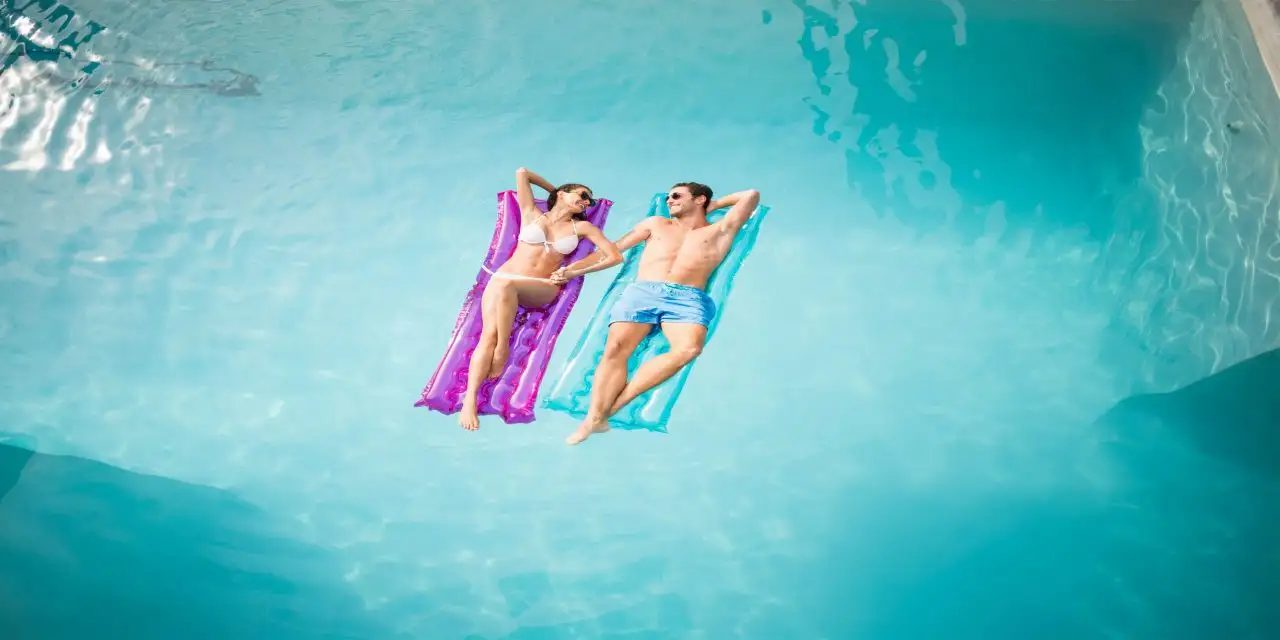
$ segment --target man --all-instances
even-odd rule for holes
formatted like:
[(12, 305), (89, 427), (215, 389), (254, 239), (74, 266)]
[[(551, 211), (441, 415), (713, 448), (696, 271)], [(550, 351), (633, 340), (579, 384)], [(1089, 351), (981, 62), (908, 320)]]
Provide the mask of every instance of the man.
[[(608, 419), (635, 398), (670, 378), (701, 354), (709, 324), (717, 309), (705, 290), (711, 275), (728, 253), (737, 234), (758, 206), (759, 194), (756, 190), (743, 191), (712, 201), (712, 190), (705, 185), (687, 181), (673, 186), (666, 199), (671, 218), (650, 215), (615, 243), (620, 252), (646, 241), (635, 282), (628, 284), (612, 310), (605, 351), (594, 375), (588, 415), (577, 431), (565, 439), (568, 445), (577, 445), (593, 434), (609, 431)], [(660, 327), (672, 349), (638, 367), (633, 380), (627, 381), (627, 364), (634, 351), (655, 326)], [(555, 272), (553, 281), (563, 282), (570, 273), (600, 259), (595, 254)], [(732, 207), (722, 219), (713, 224), (707, 222), (707, 213), (725, 207)]]

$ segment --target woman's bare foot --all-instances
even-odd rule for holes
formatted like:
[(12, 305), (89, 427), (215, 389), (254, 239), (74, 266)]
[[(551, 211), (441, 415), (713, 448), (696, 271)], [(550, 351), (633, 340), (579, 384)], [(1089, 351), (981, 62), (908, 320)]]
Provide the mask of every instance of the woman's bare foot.
[(471, 398), (464, 399), (463, 407), (460, 412), (459, 424), (465, 429), (471, 431), (479, 430), (479, 418), (475, 399)]
[(491, 379), (500, 377), (504, 371), (506, 366), (509, 354), (509, 349), (508, 345), (499, 345), (495, 347), (492, 360), (488, 372), (487, 377)]
[(576, 431), (565, 439), (565, 443), (571, 446), (579, 444), (584, 441), (592, 435), (607, 432), (611, 428), (608, 423), (607, 419), (589, 416)]

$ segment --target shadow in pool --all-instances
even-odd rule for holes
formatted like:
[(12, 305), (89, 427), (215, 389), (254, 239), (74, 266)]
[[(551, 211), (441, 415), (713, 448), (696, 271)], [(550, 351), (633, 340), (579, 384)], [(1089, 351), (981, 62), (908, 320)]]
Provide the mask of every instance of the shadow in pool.
[(847, 515), (837, 530), (816, 535), (841, 540), (814, 563), (779, 576), (777, 582), (809, 606), (805, 615), (831, 637), (1094, 637), (1098, 635), (1173, 638), (1234, 637), (1280, 637), (1280, 537), (1280, 372), (1280, 349), (1255, 357), (1174, 392), (1130, 397), (1087, 426), (1095, 444), (1080, 451), (1078, 477), (1056, 478), (1051, 488), (1016, 481), (949, 488), (945, 492), (909, 491), (851, 497), (840, 510)]
[(1273, 479), (1280, 478), (1280, 348), (1256, 356), (1172, 392), (1131, 396), (1117, 403), (1095, 423), (1118, 432), (1140, 430), (1154, 435), (1163, 429), (1178, 435), (1206, 454)]
[(359, 598), (343, 585), (339, 565), (322, 550), (288, 539), (285, 527), (254, 507), (225, 491), (132, 472), (76, 457), (47, 455), (0, 443), (0, 625), (9, 639), (107, 638), (387, 638), (395, 635), (370, 618)]
[(858, 528), (859, 539), (830, 550), (816, 563), (778, 581), (808, 605), (805, 614), (828, 637), (908, 638), (1121, 637), (1197, 638), (1212, 637), (1278, 637), (1280, 617), (1272, 604), (1280, 597), (1279, 544), (1272, 535), (1279, 520), (1276, 508), (1264, 506), (1244, 485), (1197, 487), (1191, 478), (1163, 493), (1158, 486), (1110, 499), (1099, 496), (1026, 497), (922, 495), (871, 510), (872, 526)]

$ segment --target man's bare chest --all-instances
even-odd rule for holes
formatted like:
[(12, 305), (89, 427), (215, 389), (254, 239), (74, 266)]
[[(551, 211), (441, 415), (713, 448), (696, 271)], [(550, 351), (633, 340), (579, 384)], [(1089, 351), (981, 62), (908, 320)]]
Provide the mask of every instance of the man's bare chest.
[(693, 230), (684, 230), (673, 224), (660, 226), (652, 232), (652, 243), (672, 251), (691, 250), (697, 251), (701, 248), (715, 245), (717, 235), (713, 226), (709, 226)]

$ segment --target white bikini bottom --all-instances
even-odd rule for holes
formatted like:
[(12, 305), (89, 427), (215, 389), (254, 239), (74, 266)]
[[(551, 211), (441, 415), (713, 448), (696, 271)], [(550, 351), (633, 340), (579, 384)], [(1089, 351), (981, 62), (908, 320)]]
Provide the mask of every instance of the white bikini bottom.
[(519, 275), (502, 272), (496, 272), (490, 269), (486, 266), (482, 266), (482, 269), (493, 277), (516, 280), (542, 282), (548, 284), (554, 284), (550, 279)]

